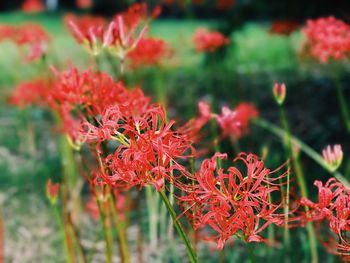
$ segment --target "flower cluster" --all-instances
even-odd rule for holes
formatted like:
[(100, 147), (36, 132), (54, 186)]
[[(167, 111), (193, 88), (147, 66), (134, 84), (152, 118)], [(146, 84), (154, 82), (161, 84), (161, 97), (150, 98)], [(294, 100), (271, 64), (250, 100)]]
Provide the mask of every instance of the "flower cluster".
[(141, 66), (150, 65), (158, 65), (162, 59), (170, 55), (170, 51), (167, 44), (164, 40), (149, 37), (145, 37), (140, 40), (137, 45), (132, 51), (128, 53), (128, 57), (130, 61), (130, 65), (133, 69)]
[(276, 182), (284, 177), (286, 173), (274, 177), (272, 173), (256, 155), (241, 153), (233, 162), (243, 162), (245, 169), (238, 168), (238, 165), (229, 167), (226, 171), (218, 166), (217, 159), (226, 159), (226, 154), (217, 153), (210, 159), (204, 160), (199, 171), (195, 175), (196, 182), (191, 191), (187, 191), (186, 195), (179, 198), (180, 203), (184, 206), (186, 213), (191, 219), (196, 229), (209, 227), (218, 234), (214, 236), (209, 235), (209, 239), (214, 239), (218, 244), (218, 248), (222, 249), (225, 243), (231, 236), (235, 235), (241, 237), (247, 242), (262, 242), (266, 241), (259, 234), (270, 224), (282, 225), (284, 222), (284, 216), (276, 211), (280, 208), (280, 204), (274, 204), (269, 201), (269, 195), (273, 192), (280, 190), (280, 185)]
[(315, 181), (314, 184), (318, 189), (318, 202), (313, 202), (308, 199), (302, 199), (300, 204), (307, 206), (309, 210), (305, 215), (305, 220), (310, 221), (322, 222), (324, 221), (328, 222), (330, 230), (338, 237), (338, 243), (330, 242), (331, 246), (327, 246), (331, 252), (346, 257), (350, 257), (350, 241), (347, 234), (350, 230), (350, 189), (339, 182), (335, 178), (331, 178), (323, 185), (321, 181)]
[(229, 43), (229, 39), (219, 32), (215, 31), (211, 31), (205, 28), (199, 28), (195, 33), (193, 39), (195, 46), (196, 51), (199, 52), (214, 52), (219, 48)]
[(347, 56), (350, 50), (350, 26), (344, 22), (335, 18), (331, 16), (331, 17), (320, 18), (315, 20), (308, 20), (306, 26), (303, 31), (307, 38), (307, 46), (311, 55), (323, 63), (327, 63), (331, 58), (337, 60), (342, 59)]
[(0, 25), (0, 41), (7, 40), (13, 41), (17, 46), (28, 50), (26, 57), (26, 61), (34, 61), (42, 57), (45, 53), (50, 39), (48, 35), (44, 29), (40, 25), (32, 23), (26, 23), (19, 26), (9, 25)]

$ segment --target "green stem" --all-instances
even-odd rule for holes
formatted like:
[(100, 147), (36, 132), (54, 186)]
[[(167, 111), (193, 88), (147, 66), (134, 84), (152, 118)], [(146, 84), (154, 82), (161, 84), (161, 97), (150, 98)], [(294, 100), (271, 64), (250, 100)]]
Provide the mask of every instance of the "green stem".
[(72, 255), (68, 242), (68, 232), (67, 234), (68, 229), (66, 229), (63, 222), (61, 218), (60, 212), (57, 206), (58, 205), (53, 205), (53, 209), (56, 221), (60, 229), (61, 235), (63, 239), (64, 243), (64, 246), (68, 263), (72, 263), (74, 261), (72, 258), (73, 255)]
[(1, 207), (0, 208), (0, 262), (5, 262), (4, 255), (4, 249), (5, 243), (4, 239), (5, 239), (4, 233), (5, 231), (3, 215)]
[[(286, 136), (288, 141), (288, 146), (291, 154), (293, 166), (297, 177), (297, 181), (299, 185), (301, 192), (302, 197), (306, 198), (308, 197), (308, 193), (305, 180), (303, 170), (299, 158), (298, 154), (293, 148), (295, 138), (291, 135), (287, 118), (283, 109), (281, 109), (281, 113), (282, 117), (283, 125), (285, 129), (282, 135)], [(310, 245), (310, 252), (313, 263), (318, 262), (317, 245), (314, 241), (316, 240), (314, 228), (312, 224), (308, 224), (307, 229), (308, 237)], [(289, 201), (289, 190), (287, 187), (287, 197)], [(308, 211), (307, 207), (305, 207), (305, 210)]]
[(186, 234), (185, 233), (183, 228), (177, 217), (173, 207), (170, 202), (163, 188), (159, 192), (160, 195), (172, 218), (173, 220), (174, 225), (184, 244), (185, 245), (188, 256), (191, 263), (196, 263), (198, 262), (197, 257), (192, 248), (189, 240)]
[[(349, 183), (341, 173), (334, 171), (330, 170), (329, 168), (324, 161), (321, 155), (319, 154), (306, 144), (294, 136), (291, 136), (291, 138), (293, 145), (297, 145), (300, 149), (302, 151), (323, 168), (333, 175), (336, 178), (347, 187), (350, 187)], [(279, 127), (261, 118), (257, 118), (253, 120), (253, 124), (254, 124), (269, 131), (282, 139), (285, 137), (285, 131)]]
[[(292, 143), (290, 131), (288, 121), (282, 104), (280, 107), (280, 112), (282, 125), (286, 133), (285, 134), (286, 141), (284, 145), (286, 149), (287, 155), (291, 154), (293, 161), (294, 164), (295, 162), (295, 156)], [(287, 176), (287, 186), (285, 198), (285, 204), (284, 209), (286, 221), (287, 222), (288, 222), (289, 216), (289, 206), (290, 198), (289, 200), (290, 190), (290, 174), (288, 171)], [(287, 257), (289, 261), (290, 245), (290, 230), (289, 232), (288, 224), (286, 222), (284, 230), (284, 239), (286, 246), (287, 251), (288, 253)], [(298, 176), (298, 182), (304, 181), (303, 177)], [(288, 168), (290, 168), (290, 164), (288, 162)]]
[(156, 249), (157, 245), (157, 224), (158, 218), (157, 214), (158, 200), (154, 194), (153, 196), (152, 187), (153, 186), (150, 186), (146, 187), (146, 197), (148, 209), (149, 223), (149, 230), (150, 246), (152, 249)]
[(101, 202), (97, 196), (96, 199), (98, 207), (101, 220), (103, 228), (104, 237), (105, 239), (106, 249), (105, 253), (106, 257), (106, 262), (108, 263), (112, 263), (112, 246), (113, 238), (111, 234), (112, 234), (108, 226), (107, 218), (105, 210), (103, 208), (103, 204), (101, 204)]
[(337, 97), (340, 107), (343, 120), (345, 126), (348, 133), (350, 133), (350, 117), (348, 109), (348, 107), (344, 94), (342, 85), (338, 75), (335, 71), (334, 69), (333, 71), (333, 75), (336, 88)]
[(128, 246), (126, 238), (125, 227), (115, 207), (114, 201), (111, 195), (108, 196), (108, 197), (110, 205), (110, 209), (111, 209), (114, 222), (117, 232), (117, 238), (119, 243), (119, 247), (121, 258), (121, 262), (126, 263), (131, 263), (130, 258), (128, 250)]

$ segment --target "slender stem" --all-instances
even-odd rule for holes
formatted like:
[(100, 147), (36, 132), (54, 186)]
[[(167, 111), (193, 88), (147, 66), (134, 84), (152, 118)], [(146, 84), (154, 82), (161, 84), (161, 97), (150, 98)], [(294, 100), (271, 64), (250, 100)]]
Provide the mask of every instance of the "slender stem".
[(119, 247), (121, 258), (121, 262), (126, 263), (131, 263), (130, 259), (126, 237), (125, 226), (120, 217), (116, 208), (115, 209), (115, 204), (113, 199), (111, 195), (109, 195), (108, 198), (110, 206), (110, 210), (112, 211), (112, 214), (114, 221), (115, 226), (117, 230), (117, 238), (119, 243)]
[(184, 244), (185, 245), (188, 256), (191, 263), (196, 263), (198, 262), (197, 257), (192, 248), (189, 240), (186, 234), (185, 233), (183, 228), (181, 224), (177, 218), (176, 214), (172, 205), (171, 205), (167, 196), (165, 193), (164, 189), (161, 189), (159, 192), (160, 195), (172, 218), (173, 220), (174, 225)]
[[(288, 121), (283, 106), (284, 105), (280, 105), (280, 112), (282, 125), (285, 131), (286, 131), (285, 138), (286, 140), (284, 145), (286, 150), (287, 156), (291, 154), (293, 161), (294, 159), (293, 146), (292, 144)], [(284, 208), (285, 216), (286, 223), (287, 222), (288, 222), (289, 217), (290, 187), (290, 172), (288, 172), (287, 175), (287, 186), (286, 193), (284, 197), (285, 203)], [(287, 258), (289, 262), (290, 260), (289, 254), (290, 252), (290, 232), (288, 227), (288, 223), (285, 224), (284, 233), (284, 239), (286, 246), (286, 248), (288, 253)], [(288, 162), (288, 169), (290, 169), (290, 165)], [(303, 177), (299, 179), (303, 180)]]
[(4, 255), (5, 240), (5, 236), (4, 234), (5, 230), (4, 223), (3, 215), (1, 207), (0, 208), (0, 263), (4, 263), (5, 262)]
[(105, 238), (106, 250), (105, 252), (106, 260), (107, 263), (112, 263), (112, 246), (113, 238), (111, 234), (111, 232), (108, 226), (106, 211), (105, 211), (103, 203), (102, 204), (98, 197), (96, 197), (96, 199), (98, 207), (101, 220), (103, 228), (104, 238)]
[(146, 186), (146, 197), (148, 209), (149, 223), (150, 246), (152, 249), (156, 249), (157, 245), (157, 224), (158, 218), (157, 213), (158, 201), (152, 191), (152, 186), (148, 186), (147, 188)]
[[(296, 176), (297, 176), (297, 181), (299, 185), (301, 192), (302, 197), (306, 198), (308, 197), (308, 193), (305, 180), (303, 171), (298, 154), (293, 149), (294, 141), (295, 141), (290, 132), (288, 121), (288, 120), (282, 108), (281, 114), (282, 112), (282, 118), (284, 123), (283, 125), (285, 129), (282, 134), (287, 137), (289, 149), (291, 153), (292, 161)], [(310, 247), (310, 252), (312, 260), (313, 263), (318, 262), (317, 248), (317, 244), (313, 241), (316, 240), (314, 228), (312, 224), (308, 224), (307, 229), (308, 236)], [(305, 205), (305, 210), (308, 211), (307, 207)], [(288, 197), (289, 199), (289, 194), (287, 193), (288, 195), (287, 199)]]
[(334, 68), (333, 71), (333, 75), (334, 81), (336, 88), (337, 97), (339, 104), (343, 120), (345, 126), (348, 133), (350, 133), (350, 117), (348, 109), (348, 107), (345, 96), (344, 95), (343, 88), (340, 80), (338, 74)]
[(136, 207), (137, 217), (138, 230), (137, 237), (137, 249), (138, 259), (138, 263), (143, 263), (143, 239), (144, 241), (142, 222), (142, 212), (141, 205), (142, 195), (142, 191), (137, 191)]
[[(331, 171), (327, 165), (325, 163), (321, 155), (319, 154), (306, 144), (294, 136), (291, 136), (291, 138), (293, 145), (297, 145), (300, 149), (302, 151), (322, 167), (330, 173), (335, 177), (342, 183), (345, 185), (343, 186), (349, 187), (350, 185), (349, 183), (341, 173), (335, 171)], [(265, 129), (276, 135), (282, 139), (285, 137), (285, 131), (277, 126), (261, 118), (257, 118), (253, 120), (253, 124)]]
[(72, 231), (74, 240), (76, 244), (81, 261), (79, 262), (83, 263), (87, 263), (88, 262), (84, 250), (80, 241), (80, 237), (79, 232), (77, 228), (74, 224), (70, 215), (70, 212), (68, 215), (69, 225)]
[(53, 209), (55, 217), (56, 222), (58, 225), (60, 229), (61, 235), (63, 239), (64, 243), (64, 246), (68, 263), (72, 263), (74, 261), (72, 258), (73, 253), (71, 253), (71, 249), (70, 248), (68, 239), (69, 239), (67, 231), (68, 231), (63, 222), (61, 216), (60, 212), (57, 206), (58, 205), (53, 205)]

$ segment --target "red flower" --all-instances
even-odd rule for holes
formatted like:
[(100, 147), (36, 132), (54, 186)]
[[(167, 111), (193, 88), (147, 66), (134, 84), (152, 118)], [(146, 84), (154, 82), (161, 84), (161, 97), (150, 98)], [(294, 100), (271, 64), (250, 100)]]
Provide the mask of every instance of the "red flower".
[(12, 39), (15, 33), (15, 27), (11, 25), (7, 25), (5, 24), (1, 25), (0, 23), (0, 41), (8, 40)]
[(23, 12), (30, 13), (34, 13), (43, 11), (45, 8), (45, 7), (41, 0), (25, 0), (21, 8)]
[(335, 18), (331, 16), (332, 17), (321, 18), (314, 20), (308, 20), (306, 26), (303, 31), (307, 38), (307, 46), (311, 55), (323, 63), (327, 63), (331, 58), (337, 60), (342, 59), (347, 56), (350, 50), (350, 26), (344, 22)]
[[(109, 140), (114, 140), (120, 144), (113, 153), (107, 156), (103, 163), (105, 168), (100, 175), (103, 182), (109, 185), (118, 187), (123, 189), (136, 186), (141, 187), (145, 185), (154, 185), (158, 191), (163, 188), (166, 180), (177, 185), (183, 185), (174, 176), (180, 177), (187, 173), (184, 167), (178, 163), (178, 159), (185, 159), (192, 156), (192, 149), (191, 144), (185, 137), (171, 129), (174, 122), (165, 123), (165, 114), (163, 108), (159, 106), (152, 106), (144, 113), (138, 116), (134, 116), (119, 114), (115, 114), (116, 108), (112, 108), (101, 117), (112, 122), (108, 127), (104, 125), (99, 126), (104, 130), (99, 137), (98, 128), (93, 139), (98, 141)], [(110, 113), (114, 116), (119, 116), (119, 119), (111, 120)]]
[(72, 14), (69, 14), (64, 17), (64, 20), (69, 30), (78, 43), (85, 45), (92, 54), (95, 55), (99, 54), (101, 50), (105, 35), (105, 28), (107, 23), (105, 19), (101, 17), (85, 16), (79, 17)]
[(222, 10), (224, 10), (232, 8), (235, 4), (236, 0), (217, 0), (216, 5), (217, 9)]
[(152, 38), (148, 37), (149, 38), (142, 38), (138, 43), (135, 49), (128, 53), (128, 57), (131, 62), (131, 67), (138, 67), (146, 65), (156, 65), (160, 63), (161, 59), (170, 55), (169, 49), (167, 43), (161, 39)]
[(194, 185), (192, 189), (187, 189), (185, 196), (179, 198), (180, 203), (185, 207), (186, 214), (191, 218), (195, 228), (199, 228), (210, 227), (217, 235), (208, 237), (217, 241), (219, 250), (223, 248), (226, 241), (233, 235), (241, 236), (248, 242), (262, 242), (265, 240), (258, 234), (271, 224), (282, 225), (284, 221), (283, 215), (275, 213), (280, 205), (269, 203), (269, 194), (280, 190), (280, 186), (276, 181), (284, 177), (286, 173), (276, 177), (271, 176), (275, 173), (264, 167), (264, 163), (258, 159), (255, 155), (241, 153), (233, 162), (242, 161), (246, 168), (244, 174), (237, 166), (231, 166), (225, 171), (221, 168), (217, 167), (217, 159), (227, 159), (225, 154), (216, 153), (211, 159), (204, 160), (199, 171), (195, 174), (195, 178), (198, 184)]
[(33, 61), (38, 59), (42, 57), (45, 53), (50, 39), (48, 35), (44, 29), (40, 25), (32, 23), (27, 23), (20, 26), (16, 29), (16, 33), (14, 37), (14, 41), (16, 42), (18, 46), (24, 46), (29, 48), (28, 54), (26, 58), (27, 61)]
[(256, 109), (252, 104), (244, 103), (240, 103), (235, 109), (231, 110), (227, 107), (223, 107), (221, 115), (216, 116), (217, 121), (223, 132), (224, 136), (230, 135), (237, 139), (244, 135), (247, 131), (249, 127), (249, 121), (253, 118), (257, 117), (258, 113)]
[(298, 23), (294, 22), (296, 21), (282, 20), (276, 20), (278, 21), (273, 21), (270, 30), (270, 32), (274, 34), (284, 35), (288, 36), (289, 35), (298, 29)]
[(18, 107), (22, 108), (27, 107), (31, 105), (43, 106), (47, 105), (47, 100), (48, 94), (50, 90), (50, 85), (46, 81), (42, 80), (33, 80), (35, 81), (26, 82), (22, 83), (16, 87), (13, 91), (11, 96), (9, 99), (9, 103)]
[(203, 28), (199, 28), (196, 32), (193, 39), (195, 44), (196, 51), (199, 52), (215, 52), (216, 50), (224, 45), (226, 45), (229, 43), (229, 39), (227, 38), (219, 32), (215, 31), (208, 31), (210, 30)]
[(93, 3), (93, 1), (91, 0), (76, 0), (76, 3), (77, 7), (82, 8), (80, 9), (84, 9), (92, 7)]
[[(331, 231), (337, 236), (339, 241), (335, 246), (333, 245), (328, 246), (328, 248), (337, 248), (334, 250), (330, 249), (332, 253), (347, 257), (350, 257), (350, 248), (349, 239), (347, 234), (350, 230), (350, 189), (346, 187), (334, 178), (330, 178), (324, 186), (321, 181), (315, 181), (314, 183), (318, 188), (318, 202), (313, 202), (308, 199), (302, 199), (301, 204), (309, 208), (309, 212), (303, 214), (306, 221), (327, 222)], [(335, 242), (330, 239), (331, 243)]]

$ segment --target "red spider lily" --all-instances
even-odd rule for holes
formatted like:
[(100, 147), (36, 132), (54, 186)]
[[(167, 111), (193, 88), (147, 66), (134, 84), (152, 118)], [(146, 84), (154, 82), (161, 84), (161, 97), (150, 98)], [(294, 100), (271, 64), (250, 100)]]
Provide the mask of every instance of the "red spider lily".
[[(315, 181), (314, 183), (318, 188), (318, 203), (313, 202), (308, 199), (302, 199), (300, 204), (307, 206), (310, 210), (306, 213), (304, 213), (304, 220), (309, 221), (324, 222), (328, 222), (330, 230), (338, 237), (339, 242), (335, 245), (337, 246), (331, 245), (327, 248), (336, 247), (336, 250), (332, 253), (347, 257), (350, 256), (350, 245), (347, 233), (350, 231), (350, 205), (349, 203), (350, 199), (349, 195), (350, 193), (350, 189), (346, 187), (334, 178), (330, 178), (324, 186), (321, 181)], [(330, 241), (334, 244), (334, 239)]]
[(21, 5), (21, 9), (23, 12), (30, 13), (34, 13), (43, 11), (46, 8), (41, 0), (25, 0), (22, 6)]
[(31, 105), (43, 106), (47, 105), (46, 103), (49, 91), (50, 91), (50, 85), (46, 81), (39, 79), (41, 80), (36, 80), (22, 83), (13, 90), (12, 94), (9, 99), (9, 103), (18, 107), (23, 108), (27, 107)]
[(289, 35), (298, 29), (298, 23), (294, 21), (284, 20), (276, 20), (278, 21), (273, 21), (271, 26), (270, 31), (271, 33), (280, 35), (284, 35), (288, 36)]
[(235, 5), (236, 1), (237, 0), (217, 0), (216, 4), (216, 8), (220, 10), (224, 10), (232, 8)]
[(327, 63), (331, 58), (337, 60), (342, 59), (347, 56), (350, 50), (350, 26), (344, 22), (335, 18), (331, 16), (330, 17), (315, 19), (317, 20), (308, 20), (306, 26), (303, 31), (307, 38), (307, 47), (311, 55), (323, 63)]
[(244, 173), (236, 166), (229, 167), (226, 172), (221, 168), (217, 167), (217, 159), (226, 159), (226, 154), (217, 153), (210, 159), (204, 160), (199, 171), (194, 175), (197, 183), (191, 189), (187, 189), (185, 196), (179, 198), (180, 203), (185, 207), (186, 214), (192, 219), (195, 229), (203, 228), (207, 226), (219, 234), (209, 237), (217, 241), (219, 250), (223, 248), (226, 241), (233, 235), (240, 236), (247, 242), (261, 242), (266, 241), (258, 234), (271, 224), (282, 225), (284, 222), (284, 215), (276, 213), (280, 206), (279, 204), (272, 204), (269, 200), (269, 195), (273, 192), (280, 190), (280, 186), (276, 181), (286, 176), (286, 173), (273, 177), (274, 171), (264, 167), (264, 163), (258, 159), (256, 155), (241, 153), (233, 162), (242, 161), (246, 168)]
[(230, 135), (237, 139), (244, 135), (247, 131), (249, 126), (249, 121), (253, 118), (257, 117), (258, 113), (256, 109), (252, 104), (244, 103), (240, 103), (237, 107), (231, 110), (227, 107), (222, 107), (222, 111), (221, 115), (216, 116), (217, 121), (223, 132), (224, 136)]
[(189, 139), (190, 139), (194, 142), (198, 142), (200, 137), (200, 130), (208, 123), (210, 119), (212, 119), (215, 115), (211, 113), (211, 111), (210, 104), (204, 101), (199, 101), (198, 104), (199, 117), (191, 119), (191, 120), (187, 122), (184, 126), (180, 128), (181, 133), (187, 135)]
[[(191, 144), (185, 137), (171, 129), (174, 122), (165, 123), (165, 113), (162, 107), (158, 106), (152, 106), (144, 113), (136, 117), (128, 115), (116, 114), (117, 108), (112, 108), (101, 118), (111, 122), (111, 126), (101, 125), (103, 132), (98, 133), (99, 129), (90, 128), (90, 131), (97, 131), (89, 136), (99, 142), (107, 140), (115, 140), (120, 144), (113, 153), (107, 156), (103, 163), (104, 168), (100, 175), (103, 182), (109, 185), (125, 189), (136, 186), (141, 187), (145, 185), (154, 185), (158, 191), (164, 187), (165, 179), (179, 185), (181, 182), (176, 182), (175, 177), (177, 176), (181, 177), (186, 171), (184, 167), (178, 163), (178, 159), (184, 159), (190, 157), (192, 149)], [(115, 119), (111, 121), (111, 117), (106, 114), (112, 114), (115, 116), (119, 116), (119, 120)]]
[(195, 44), (195, 48), (197, 52), (214, 52), (219, 48), (229, 43), (229, 39), (227, 38), (219, 32), (215, 31), (210, 31), (207, 29), (203, 28), (199, 28), (195, 33), (193, 40)]
[(29, 49), (28, 53), (26, 57), (26, 61), (33, 61), (38, 59), (42, 57), (45, 53), (50, 39), (48, 35), (44, 29), (40, 25), (32, 23), (26, 23), (19, 26), (12, 26), (8, 25), (0, 26), (0, 41), (6, 39), (11, 40), (16, 43), (20, 47), (24, 48)]
[(138, 43), (136, 47), (132, 51), (128, 53), (128, 57), (131, 63), (131, 67), (134, 68), (147, 65), (156, 65), (160, 64), (161, 60), (162, 59), (170, 55), (170, 51), (166, 42), (161, 39), (152, 38), (148, 37), (149, 38), (142, 38)]
[(11, 25), (1, 24), (0, 25), (0, 41), (8, 40), (12, 39), (15, 33), (15, 27)]
[[(148, 29), (147, 24), (149, 19), (147, 13), (147, 4), (134, 4), (125, 12), (116, 15), (112, 22), (106, 27), (104, 20), (99, 18), (85, 17), (81, 20), (73, 16), (69, 16), (65, 19), (73, 35), (80, 44), (84, 44), (93, 55), (99, 55), (103, 49), (107, 49), (111, 54), (117, 56), (123, 61), (129, 52), (135, 48), (138, 43), (142, 38)], [(158, 6), (153, 12), (154, 17), (160, 13)]]
[(76, 0), (76, 3), (77, 7), (82, 8), (80, 9), (84, 9), (92, 7), (93, 3), (93, 1), (91, 0)]
[(47, 182), (46, 191), (47, 197), (53, 205), (54, 204), (58, 201), (57, 200), (59, 192), (59, 187), (60, 187), (59, 183), (57, 183), (53, 184), (50, 178)]
[(78, 43), (85, 45), (90, 52), (94, 55), (98, 55), (101, 51), (105, 35), (105, 29), (107, 22), (104, 18), (100, 17), (86, 16), (79, 17), (72, 14), (69, 14), (64, 17), (64, 20), (69, 30)]
[(44, 29), (40, 25), (28, 23), (21, 25), (17, 30), (15, 41), (18, 46), (29, 46), (29, 53), (27, 56), (27, 61), (33, 61), (40, 58), (45, 54), (49, 40), (50, 40), (48, 35)]

